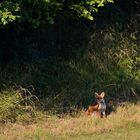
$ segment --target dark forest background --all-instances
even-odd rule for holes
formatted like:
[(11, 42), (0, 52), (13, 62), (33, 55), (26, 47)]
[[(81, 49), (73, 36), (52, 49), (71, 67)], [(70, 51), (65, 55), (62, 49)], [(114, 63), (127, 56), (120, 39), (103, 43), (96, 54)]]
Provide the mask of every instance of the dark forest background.
[[(80, 16), (74, 11), (66, 8), (74, 1), (64, 1), (63, 10), (54, 10), (52, 6), (49, 10), (55, 11), (54, 15), (46, 17), (48, 22), (45, 22), (45, 17), (43, 14), (44, 10), (40, 14), (40, 19), (38, 14), (39, 10), (37, 4), (30, 1), (27, 3), (24, 1), (20, 1), (24, 10), (22, 11), (23, 19), (19, 19), (15, 20), (15, 18), (10, 16), (2, 19), (2, 15), (3, 5), (5, 5), (5, 1), (1, 1), (0, 6), (1, 11), (0, 38), (0, 85), (1, 95), (8, 93), (4, 91), (13, 91), (17, 88), (22, 87), (29, 90), (38, 97), (46, 109), (54, 108), (75, 107), (85, 107), (94, 101), (94, 92), (105, 92), (107, 100), (111, 99), (128, 100), (138, 99), (140, 94), (140, 2), (137, 0), (114, 0), (114, 3), (107, 3), (103, 6), (97, 8), (99, 12), (91, 12), (91, 17), (88, 15)], [(42, 5), (39, 7), (43, 9)], [(92, 16), (94, 19), (90, 20)], [(14, 12), (18, 11), (18, 8)]]

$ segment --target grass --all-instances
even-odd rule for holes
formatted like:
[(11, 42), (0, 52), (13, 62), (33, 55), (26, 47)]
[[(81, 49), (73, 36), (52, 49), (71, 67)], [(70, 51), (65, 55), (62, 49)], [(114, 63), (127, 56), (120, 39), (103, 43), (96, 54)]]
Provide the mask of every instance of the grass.
[(118, 107), (117, 111), (112, 113), (108, 118), (101, 119), (96, 117), (86, 117), (82, 112), (81, 114), (74, 117), (67, 116), (63, 118), (59, 118), (55, 116), (51, 116), (35, 122), (37, 123), (31, 123), (30, 125), (19, 123), (14, 123), (4, 124), (0, 126), (0, 140), (94, 140), (104, 140), (102, 139), (110, 140), (114, 140), (118, 139), (123, 140), (138, 140), (140, 137), (140, 112), (139, 107), (140, 109), (140, 104), (135, 105), (133, 104), (129, 104), (125, 106), (127, 107)]

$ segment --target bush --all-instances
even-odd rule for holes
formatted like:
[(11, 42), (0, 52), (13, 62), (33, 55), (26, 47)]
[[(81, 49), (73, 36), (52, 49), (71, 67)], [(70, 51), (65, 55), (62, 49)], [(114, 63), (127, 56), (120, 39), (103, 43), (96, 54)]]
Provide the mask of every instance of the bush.
[[(139, 65), (140, 61), (139, 34), (140, 28), (139, 24), (140, 16), (135, 16), (137, 17), (130, 18), (125, 25), (118, 24), (98, 30), (94, 30), (92, 26), (86, 27), (81, 25), (80, 26), (73, 24), (69, 26), (71, 24), (64, 25), (62, 29), (56, 33), (56, 29), (58, 29), (57, 25), (54, 30), (49, 29), (49, 34), (46, 29), (42, 31), (41, 30), (33, 33), (28, 36), (24, 36), (21, 45), (20, 40), (13, 42), (13, 47), (15, 42), (17, 42), (16, 47), (18, 48), (22, 47), (27, 49), (25, 52), (25, 56), (23, 52), (18, 56), (13, 54), (19, 54), (17, 50), (12, 48), (11, 55), (13, 59), (9, 59), (11, 60), (0, 72), (0, 77), (1, 83), (5, 83), (6, 85), (13, 84), (14, 82), (25, 87), (32, 84), (35, 88), (35, 93), (44, 103), (44, 108), (47, 110), (51, 109), (58, 112), (65, 112), (68, 108), (77, 106), (81, 107), (85, 106), (94, 101), (94, 91), (98, 92), (105, 91), (107, 94), (107, 98), (109, 101), (109, 97), (122, 98), (126, 100), (132, 100), (132, 97), (136, 98), (139, 92), (140, 80), (140, 67)], [(58, 38), (59, 34), (63, 35)], [(31, 35), (38, 35), (34, 38), (35, 37)], [(39, 35), (40, 32), (44, 34)], [(61, 27), (63, 25), (58, 25)], [(27, 55), (29, 57), (24, 57)], [(28, 51), (30, 52), (28, 55)], [(30, 56), (30, 54), (34, 54)]]
[[(13, 90), (15, 89), (10, 89), (6, 91), (2, 91), (0, 94), (0, 122), (14, 122), (21, 117), (23, 121), (23, 118), (25, 118), (20, 116), (27, 116), (29, 117), (31, 121), (31, 117), (35, 117), (35, 102), (36, 97), (33, 95), (29, 94), (28, 90), (27, 90), (23, 88), (19, 88), (21, 89)], [(27, 117), (26, 117), (26, 118), (27, 121)], [(27, 94), (28, 92), (28, 96)]]

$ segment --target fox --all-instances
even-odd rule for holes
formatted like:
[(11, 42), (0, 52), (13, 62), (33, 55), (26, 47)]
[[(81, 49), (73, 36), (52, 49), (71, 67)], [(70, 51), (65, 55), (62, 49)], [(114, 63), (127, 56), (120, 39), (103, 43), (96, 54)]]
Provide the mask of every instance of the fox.
[(104, 99), (105, 95), (105, 94), (103, 91), (101, 94), (97, 93), (95, 93), (95, 97), (97, 102), (96, 105), (90, 105), (87, 110), (86, 113), (87, 117), (88, 116), (96, 114), (100, 116), (101, 118), (106, 117), (107, 117), (106, 112), (106, 104)]

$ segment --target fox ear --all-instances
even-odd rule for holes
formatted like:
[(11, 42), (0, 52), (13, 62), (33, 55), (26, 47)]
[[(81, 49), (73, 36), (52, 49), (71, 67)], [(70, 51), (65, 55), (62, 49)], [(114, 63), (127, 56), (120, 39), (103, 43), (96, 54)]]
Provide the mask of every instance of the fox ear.
[(96, 91), (95, 93), (95, 97), (99, 97), (99, 95)]
[(100, 95), (103, 99), (105, 95), (105, 94), (103, 91)]

